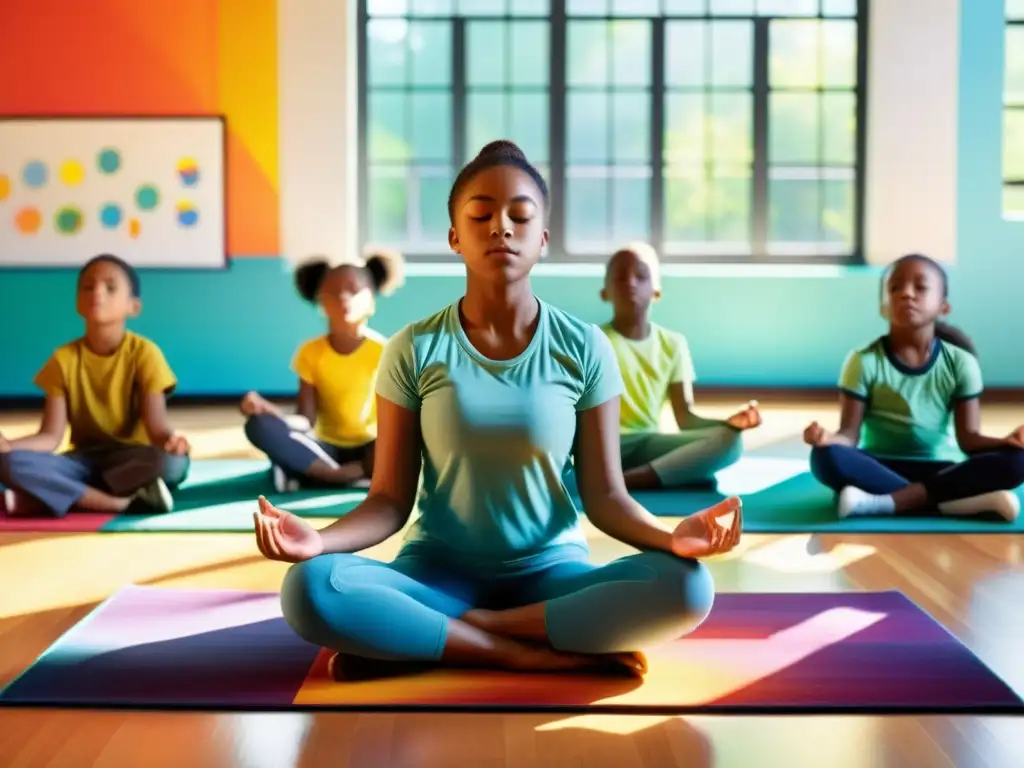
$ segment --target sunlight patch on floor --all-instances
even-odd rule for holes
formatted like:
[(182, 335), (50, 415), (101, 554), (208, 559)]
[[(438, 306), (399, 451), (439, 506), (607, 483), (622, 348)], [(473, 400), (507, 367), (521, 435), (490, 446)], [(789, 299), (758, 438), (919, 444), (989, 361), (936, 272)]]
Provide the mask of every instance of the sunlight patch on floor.
[[(697, 716), (687, 719), (687, 724), (705, 734), (714, 745), (711, 765), (754, 767), (760, 765), (809, 766), (835, 768), (877, 768), (891, 764), (875, 750), (880, 741), (880, 720), (867, 717), (839, 716), (818, 716), (809, 722), (807, 717), (731, 718)], [(741, 727), (754, 722), (765, 727)], [(760, 759), (752, 761), (752, 755), (759, 755)]]
[(300, 765), (308, 734), (313, 724), (313, 717), (304, 713), (262, 713), (231, 716), (226, 723), (231, 734), (237, 765), (242, 766), (281, 768)]
[(811, 535), (792, 535), (747, 553), (745, 562), (768, 568), (781, 573), (835, 573), (878, 553), (874, 546), (844, 542), (838, 543), (826, 551), (818, 551), (821, 546), (819, 537)]
[(254, 457), (259, 457), (263, 455), (248, 445), (241, 426), (209, 428), (188, 431), (187, 436), (192, 447), (192, 455), (197, 458), (211, 458), (224, 455), (228, 453), (251, 452)]
[[(0, 590), (0, 619), (101, 601), (126, 584), (155, 581), (198, 570), (221, 570), (230, 567), (233, 561), (258, 556), (252, 534), (220, 534), (213, 536), (120, 533), (68, 535), (11, 543), (0, 548), (0, 578), (17, 588)], [(26, 575), (56, 569), (67, 576), (59, 579), (33, 578)], [(215, 579), (223, 584), (224, 578)]]
[(674, 718), (674, 716), (631, 715), (627, 716), (615, 715), (581, 715), (538, 726), (535, 730), (539, 732), (547, 732), (576, 729), (582, 729), (617, 735), (630, 735), (659, 725)]
[(760, 492), (807, 472), (808, 465), (806, 460), (796, 459), (745, 456), (736, 464), (717, 473), (718, 492), (726, 496), (736, 495), (741, 496)]

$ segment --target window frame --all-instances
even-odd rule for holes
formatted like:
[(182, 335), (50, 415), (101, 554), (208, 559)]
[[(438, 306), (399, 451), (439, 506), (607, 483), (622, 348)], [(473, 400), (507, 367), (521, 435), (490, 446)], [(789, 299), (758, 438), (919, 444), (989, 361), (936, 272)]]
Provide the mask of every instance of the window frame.
[[(869, 0), (857, 0), (854, 16), (826, 16), (820, 9), (817, 15), (747, 14), (726, 15), (722, 13), (622, 15), (567, 15), (567, 0), (550, 0), (550, 14), (429, 14), (407, 13), (390, 17), (408, 20), (446, 21), (452, 24), (452, 169), (454, 174), (467, 162), (466, 131), (467, 84), (465, 74), (466, 24), (475, 21), (546, 21), (549, 25), (548, 100), (549, 104), (547, 181), (551, 200), (550, 237), (546, 260), (559, 264), (603, 264), (616, 244), (609, 242), (605, 253), (570, 253), (566, 251), (566, 113), (568, 85), (566, 74), (568, 20), (617, 21), (639, 20), (651, 23), (650, 136), (650, 205), (651, 229), (649, 240), (661, 254), (663, 263), (690, 264), (817, 265), (828, 266), (864, 264), (868, 75)], [(754, 38), (752, 95), (753, 105), (750, 254), (664, 254), (664, 130), (666, 93), (664, 66), (665, 26), (672, 21), (752, 21)], [(856, 130), (853, 164), (853, 231), (851, 251), (838, 254), (767, 254), (756, 245), (767, 245), (770, 209), (768, 192), (769, 66), (768, 35), (772, 20), (808, 21), (816, 19), (847, 19), (856, 23), (856, 81), (850, 89), (834, 89), (856, 96), (855, 122)], [(362, 248), (370, 244), (369, 179), (369, 130), (368, 33), (370, 18), (389, 18), (369, 15), (368, 0), (357, 0), (356, 30), (358, 242)], [(459, 262), (459, 257), (439, 243), (437, 252), (406, 251), (405, 258), (410, 263), (446, 265)], [(707, 84), (704, 93), (717, 93), (713, 85)], [(805, 167), (826, 170), (827, 165)]]
[(1003, 85), (1001, 122), (1003, 135), (1000, 147), (1001, 154), (1000, 159), (1000, 209), (1002, 218), (1013, 221), (1019, 221), (1024, 220), (1024, 206), (1018, 210), (1008, 208), (1006, 204), (1006, 195), (1008, 188), (1024, 189), (1024, 176), (1019, 178), (1011, 177), (1008, 173), (1005, 152), (1006, 130), (1009, 114), (1014, 113), (1024, 114), (1024, 99), (1011, 102), (1005, 80), (1009, 53), (1010, 33), (1011, 29), (1018, 28), (1024, 30), (1024, 12), (1019, 16), (1011, 15), (1007, 7), (1004, 20), (1004, 81)]

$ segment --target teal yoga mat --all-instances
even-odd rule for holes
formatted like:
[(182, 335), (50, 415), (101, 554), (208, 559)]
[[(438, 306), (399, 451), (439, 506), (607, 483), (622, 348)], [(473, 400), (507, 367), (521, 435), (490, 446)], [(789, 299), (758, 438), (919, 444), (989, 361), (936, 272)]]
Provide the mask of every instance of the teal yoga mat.
[(365, 496), (365, 490), (307, 490), (291, 494), (276, 494), (272, 487), (269, 465), (265, 460), (197, 460), (192, 463), (188, 479), (175, 493), (175, 510), (167, 514), (145, 515), (112, 515), (71, 511), (65, 518), (31, 517), (10, 517), (0, 512), (0, 532), (244, 532), (253, 530), (252, 517), (258, 495), (264, 495), (274, 504), (304, 517), (335, 518), (354, 508)]
[(220, 532), (250, 531), (253, 527), (252, 516), (259, 495), (264, 495), (275, 505), (304, 517), (337, 517), (355, 507), (366, 495), (365, 490), (304, 490), (296, 493), (278, 494), (273, 491), (268, 462), (255, 460), (208, 460), (195, 462), (188, 480), (175, 494), (175, 509), (172, 513), (147, 516), (117, 516), (102, 526), (100, 531)]
[[(933, 513), (899, 517), (875, 517), (838, 520), (832, 492), (818, 485), (809, 473), (805, 452), (789, 442), (752, 451), (737, 464), (719, 473), (717, 489), (635, 492), (635, 497), (656, 516), (681, 517), (713, 504), (729, 495), (740, 495), (744, 501), (745, 532), (754, 533), (1024, 533), (1024, 517), (1011, 524), (993, 517), (950, 518)], [(0, 518), (0, 531), (75, 532), (251, 532), (256, 498), (262, 493), (274, 504), (307, 518), (333, 519), (351, 510), (365, 497), (365, 490), (309, 490), (293, 494), (276, 494), (272, 491), (268, 463), (257, 460), (205, 460), (194, 462), (189, 479), (175, 494), (176, 507), (173, 513), (147, 516), (96, 515), (72, 513), (60, 520), (45, 518)]]
[(1011, 524), (994, 515), (962, 517), (942, 516), (935, 510), (909, 516), (837, 518), (835, 497), (832, 491), (820, 485), (810, 474), (808, 462), (788, 441), (778, 446), (769, 446), (750, 452), (735, 465), (718, 474), (716, 490), (665, 490), (633, 493), (634, 497), (656, 516), (685, 516), (732, 495), (741, 496), (744, 506), (744, 531), (752, 533), (998, 533), (1024, 532), (1024, 516)]

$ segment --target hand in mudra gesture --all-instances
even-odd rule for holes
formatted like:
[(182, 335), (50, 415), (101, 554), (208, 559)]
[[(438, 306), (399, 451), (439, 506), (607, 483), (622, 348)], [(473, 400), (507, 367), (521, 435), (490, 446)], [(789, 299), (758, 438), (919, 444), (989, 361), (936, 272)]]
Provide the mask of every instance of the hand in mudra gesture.
[(264, 496), (258, 498), (259, 510), (253, 513), (256, 538), (259, 550), (268, 559), (284, 562), (295, 563), (310, 559), (323, 553), (323, 542), (320, 532), (303, 519), (287, 511), (276, 508), (267, 501)]
[(759, 409), (758, 402), (751, 400), (744, 409), (729, 417), (725, 422), (739, 431), (744, 431), (757, 428), (762, 424), (762, 418)]
[(803, 435), (803, 439), (806, 444), (812, 447), (823, 447), (829, 444), (830, 435), (816, 420), (805, 428)]
[(1024, 449), (1024, 425), (1016, 429), (1005, 438), (1005, 442), (1010, 446), (1016, 448)]
[(737, 497), (730, 497), (709, 508), (697, 512), (683, 519), (674, 530), (672, 536), (672, 552), (679, 557), (700, 558), (725, 553), (733, 549), (739, 542), (742, 531), (742, 500)]

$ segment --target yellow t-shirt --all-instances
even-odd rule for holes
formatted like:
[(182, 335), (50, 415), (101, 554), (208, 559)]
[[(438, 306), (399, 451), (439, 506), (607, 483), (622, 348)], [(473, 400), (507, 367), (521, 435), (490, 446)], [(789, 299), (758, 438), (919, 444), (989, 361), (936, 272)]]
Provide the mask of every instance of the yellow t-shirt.
[(58, 348), (35, 376), (34, 383), (48, 396), (64, 397), (66, 401), (71, 448), (82, 449), (115, 443), (148, 445), (150, 441), (141, 418), (141, 399), (145, 394), (171, 393), (178, 383), (159, 346), (148, 339), (128, 331), (114, 354), (104, 356), (89, 351), (84, 339), (75, 340)]
[(684, 336), (652, 323), (647, 338), (640, 340), (629, 339), (616, 332), (611, 322), (601, 327), (610, 340), (620, 368), (625, 390), (620, 402), (620, 428), (622, 432), (658, 431), (670, 384), (683, 383), (688, 399), (692, 397), (692, 385), (696, 378), (688, 344)]
[(353, 447), (363, 445), (376, 439), (377, 427), (375, 388), (377, 373), (386, 339), (368, 330), (362, 342), (351, 354), (343, 355), (334, 350), (326, 336), (308, 341), (300, 347), (293, 362), (293, 368), (301, 380), (316, 388), (318, 397), (315, 428), (317, 436), (325, 442), (342, 447)]

